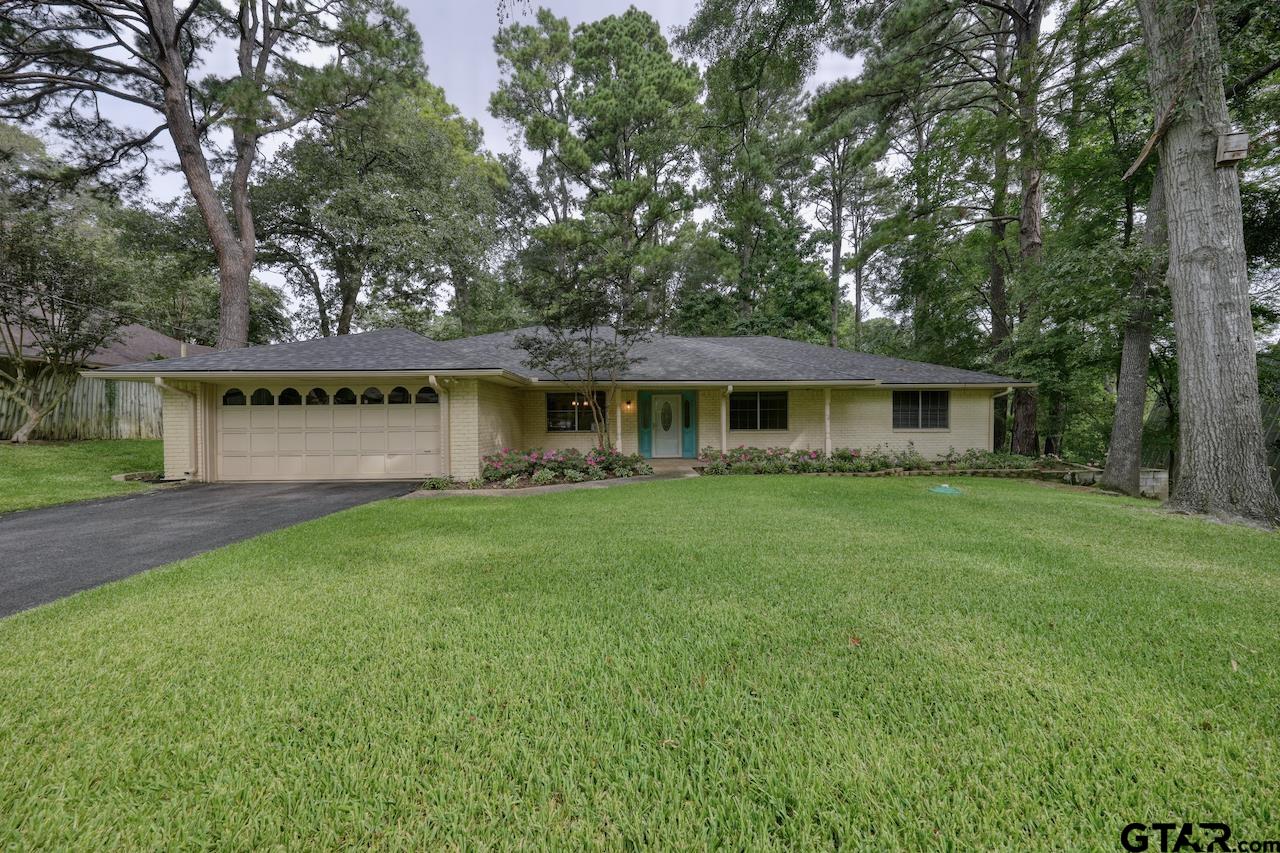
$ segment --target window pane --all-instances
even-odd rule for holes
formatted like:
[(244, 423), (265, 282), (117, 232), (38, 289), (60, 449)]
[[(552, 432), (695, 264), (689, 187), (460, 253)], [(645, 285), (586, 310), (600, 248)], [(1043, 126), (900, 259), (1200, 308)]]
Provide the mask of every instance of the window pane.
[(317, 387), (312, 389), (307, 393), (306, 400), (306, 405), (329, 405), (329, 396), (327, 390)]
[(408, 404), (410, 401), (410, 395), (408, 389), (402, 386), (397, 386), (391, 390), (388, 396), (388, 404)]
[(893, 429), (912, 429), (919, 428), (920, 424), (919, 416), (920, 392), (916, 391), (894, 391), (892, 405)]
[(787, 430), (787, 392), (759, 392), (759, 428), (763, 430)]
[(381, 405), (384, 400), (384, 394), (379, 388), (373, 387), (368, 387), (363, 392), (361, 396), (361, 404), (366, 405)]
[(246, 397), (243, 391), (237, 388), (230, 388), (224, 394), (222, 400), (223, 406), (242, 406), (246, 405)]
[(682, 425), (685, 430), (689, 429), (691, 426), (691, 418), (692, 406), (686, 401), (682, 395), (681, 399), (682, 411)]
[(352, 405), (356, 404), (357, 400), (355, 393), (349, 388), (344, 387), (335, 392), (333, 399), (334, 405)]
[(577, 412), (578, 408), (575, 404), (575, 395), (563, 393), (547, 393), (546, 397), (547, 415), (547, 430), (552, 432), (565, 431), (575, 431), (577, 427)]
[(415, 399), (417, 403), (424, 404), (438, 403), (438, 395), (436, 391), (429, 386), (424, 386), (418, 390)]
[(754, 430), (759, 428), (758, 411), (758, 394), (754, 392), (734, 392), (730, 396), (729, 428), (733, 430)]
[(268, 389), (260, 388), (254, 391), (250, 399), (250, 404), (256, 406), (270, 406), (274, 404), (274, 395)]
[(920, 428), (937, 429), (945, 429), (949, 427), (949, 391), (920, 391), (921, 400), (920, 413)]
[(302, 405), (302, 395), (295, 389), (290, 387), (282, 390), (279, 395), (278, 404), (282, 406), (297, 406)]

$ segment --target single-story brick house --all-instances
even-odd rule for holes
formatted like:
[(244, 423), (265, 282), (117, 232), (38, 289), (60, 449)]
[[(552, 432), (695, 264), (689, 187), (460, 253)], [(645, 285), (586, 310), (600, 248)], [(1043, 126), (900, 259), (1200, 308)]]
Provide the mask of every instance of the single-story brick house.
[(88, 375), (153, 382), (164, 394), (165, 475), (205, 481), (375, 479), (414, 479), (441, 474), (464, 480), (478, 475), (482, 457), (501, 448), (589, 448), (594, 442), (588, 405), (606, 405), (608, 425), (621, 451), (653, 457), (695, 457), (701, 447), (729, 448), (741, 445), (821, 449), (913, 446), (927, 456), (992, 447), (994, 397), (1029, 384), (992, 374), (852, 352), (771, 337), (654, 337), (632, 351), (639, 360), (622, 380), (616, 401), (586, 400), (548, 374), (528, 368), (513, 331), (438, 343), (402, 328), (248, 348), (106, 368)]

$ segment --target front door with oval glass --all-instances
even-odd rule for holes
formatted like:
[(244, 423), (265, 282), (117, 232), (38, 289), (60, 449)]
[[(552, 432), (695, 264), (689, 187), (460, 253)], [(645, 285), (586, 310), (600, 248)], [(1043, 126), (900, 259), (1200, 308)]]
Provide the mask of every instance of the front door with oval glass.
[(681, 457), (681, 435), (682, 425), (681, 408), (682, 400), (679, 394), (655, 394), (652, 399), (653, 423), (653, 457)]

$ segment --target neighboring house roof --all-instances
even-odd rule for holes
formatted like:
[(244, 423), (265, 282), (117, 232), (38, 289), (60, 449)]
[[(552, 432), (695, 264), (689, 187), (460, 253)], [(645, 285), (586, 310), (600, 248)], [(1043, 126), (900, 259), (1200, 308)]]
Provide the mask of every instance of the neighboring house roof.
[[(94, 352), (86, 361), (86, 366), (95, 367), (139, 366), (139, 363), (178, 358), (182, 355), (183, 342), (148, 327), (138, 324), (127, 324), (119, 328), (116, 338)], [(33, 341), (23, 341), (23, 354), (32, 359), (41, 359), (40, 349)], [(186, 344), (187, 356), (215, 352), (213, 348), (195, 344)]]
[[(656, 336), (635, 346), (630, 354), (639, 361), (622, 377), (628, 382), (826, 382), (878, 384), (998, 385), (1025, 384), (1016, 379), (987, 373), (848, 351), (766, 336), (722, 337)], [(518, 335), (536, 332), (531, 328), (447, 341), (434, 341), (399, 327), (351, 335), (207, 353), (176, 359), (107, 368), (102, 374), (176, 375), (213, 373), (436, 372), (447, 373), (465, 371), (504, 373), (528, 380), (553, 380), (552, 375), (525, 365), (526, 353), (514, 343)]]

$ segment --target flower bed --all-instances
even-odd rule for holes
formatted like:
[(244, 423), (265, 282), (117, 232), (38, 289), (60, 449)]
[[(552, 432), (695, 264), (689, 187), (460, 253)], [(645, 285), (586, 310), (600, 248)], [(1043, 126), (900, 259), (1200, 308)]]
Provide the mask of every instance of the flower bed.
[(517, 450), (505, 448), (482, 458), (481, 477), (464, 483), (443, 477), (431, 478), (424, 483), (426, 489), (489, 488), (517, 488), (620, 478), (653, 474), (653, 469), (640, 454), (623, 454), (613, 449), (605, 451), (594, 449), (584, 452), (575, 449), (557, 450)]
[(1010, 454), (971, 450), (963, 453), (953, 451), (938, 459), (927, 459), (910, 445), (904, 450), (892, 451), (875, 448), (869, 451), (845, 448), (835, 449), (829, 456), (822, 451), (805, 449), (740, 447), (724, 452), (707, 447), (700, 454), (702, 475), (749, 474), (856, 474), (942, 472), (1023, 472), (1030, 476), (1053, 466), (1061, 467), (1062, 463), (1055, 459), (1037, 459)]

